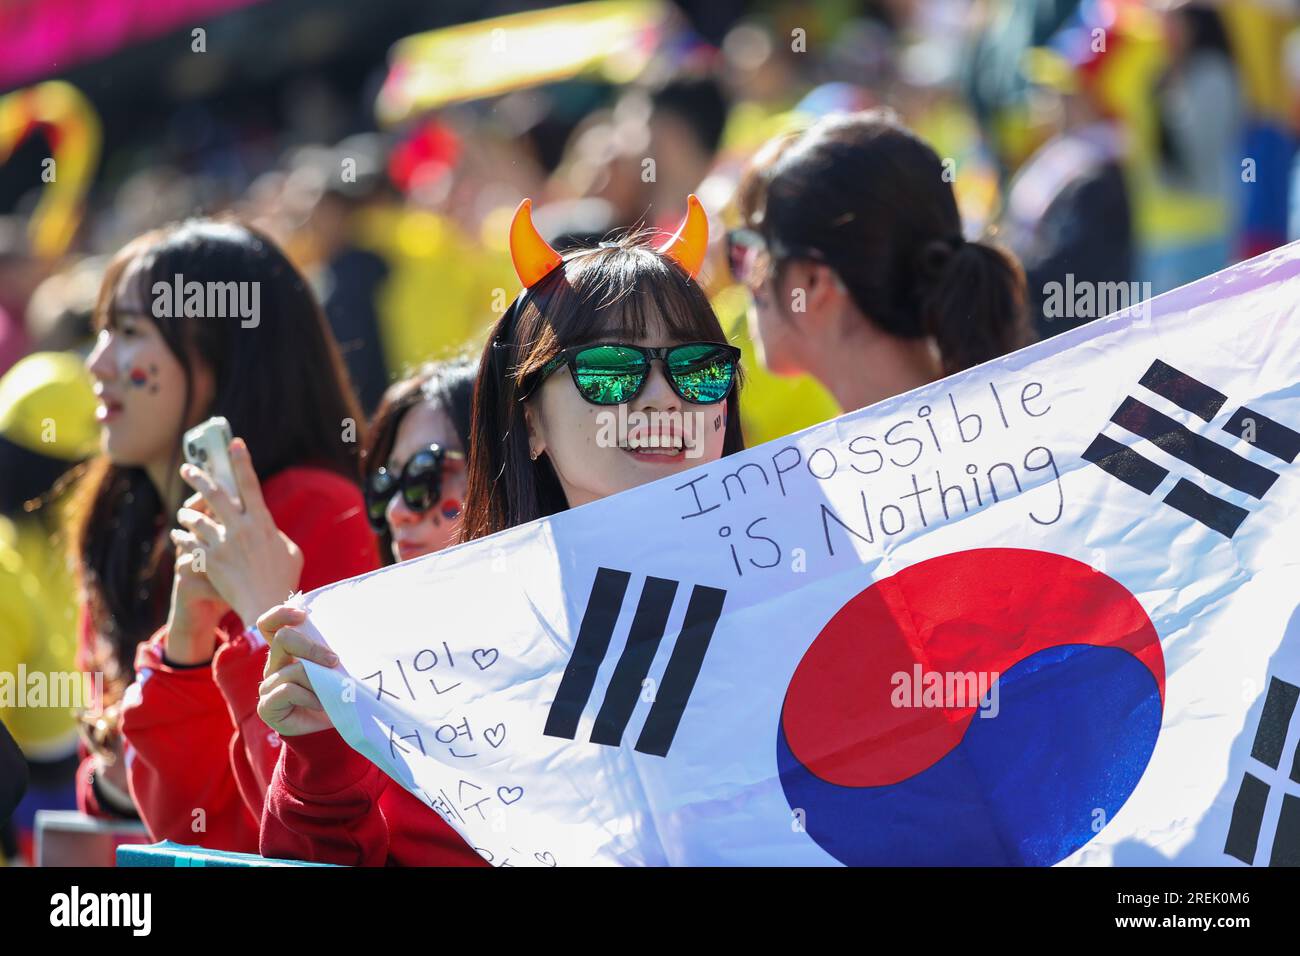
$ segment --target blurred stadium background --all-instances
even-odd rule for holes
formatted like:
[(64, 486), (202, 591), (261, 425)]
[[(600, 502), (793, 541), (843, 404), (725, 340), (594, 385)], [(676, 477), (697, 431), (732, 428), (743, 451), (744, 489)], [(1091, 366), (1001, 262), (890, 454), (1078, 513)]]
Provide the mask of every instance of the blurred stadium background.
[[(0, 0), (0, 511), (0, 669), (72, 670), (74, 605), (56, 504), (34, 511), (28, 505), (95, 447), (93, 401), (75, 360), (91, 346), (90, 313), (107, 256), (140, 231), (194, 214), (235, 213), (260, 225), (283, 242), (320, 292), (364, 407), (371, 411), (386, 384), (425, 360), (470, 351), (517, 290), (504, 245), (508, 217), (522, 196), (535, 197), (539, 227), (553, 243), (588, 242), (632, 226), (675, 227), (687, 192), (699, 194), (714, 224), (715, 252), (703, 276), (723, 323), (746, 352), (746, 437), (754, 444), (834, 416), (831, 397), (809, 378), (780, 379), (757, 368), (746, 328), (747, 293), (731, 281), (720, 236), (735, 218), (729, 202), (743, 164), (767, 138), (834, 111), (891, 105), (951, 163), (954, 186), (971, 234), (995, 229), (1025, 261), (1040, 337), (1085, 320), (1044, 314), (1044, 287), (1069, 275), (1092, 281), (1143, 282), (1156, 294), (1297, 237), (1295, 140), (1300, 120), (1300, 15), (1291, 0), (1184, 3), (1153, 0), (905, 0), (782, 2), (611, 0), (562, 6), (482, 0)], [(30, 861), (36, 811), (69, 808), (76, 727), (70, 712), (30, 718), (0, 709), (34, 766), (32, 790), (0, 843), (0, 858)], [(66, 426), (50, 441), (25, 411), (41, 389), (57, 390)]]

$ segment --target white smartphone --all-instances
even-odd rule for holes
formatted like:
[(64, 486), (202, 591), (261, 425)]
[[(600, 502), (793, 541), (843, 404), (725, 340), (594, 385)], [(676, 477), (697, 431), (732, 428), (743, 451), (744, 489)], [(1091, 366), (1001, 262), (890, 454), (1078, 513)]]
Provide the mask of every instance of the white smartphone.
[(239, 501), (238, 490), (229, 453), (229, 446), (233, 437), (229, 423), (224, 417), (216, 416), (185, 432), (183, 438), (183, 449), (186, 460), (208, 473), (222, 490), (234, 501)]

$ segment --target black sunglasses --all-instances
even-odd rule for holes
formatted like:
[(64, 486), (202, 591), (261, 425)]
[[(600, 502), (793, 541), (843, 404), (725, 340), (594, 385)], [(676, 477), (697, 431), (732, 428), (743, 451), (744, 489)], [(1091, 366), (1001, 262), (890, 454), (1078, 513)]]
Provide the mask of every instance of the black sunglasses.
[[(449, 470), (449, 462), (465, 462), (465, 454), (448, 450), (435, 443), (417, 452), (409, 459), (399, 475), (382, 466), (367, 478), (364, 493), (367, 517), (371, 526), (378, 534), (387, 529), (387, 507), (393, 495), (400, 490), (405, 505), (414, 512), (423, 514), (441, 500), (444, 471)], [(454, 514), (443, 513), (449, 519), (457, 517), (461, 508), (456, 502)]]
[(679, 397), (691, 404), (711, 405), (724, 400), (732, 388), (741, 354), (739, 349), (731, 345), (708, 342), (695, 342), (660, 348), (651, 348), (628, 344), (610, 343), (571, 347), (560, 352), (543, 367), (540, 378), (546, 378), (564, 364), (568, 366), (576, 387), (584, 399), (595, 405), (616, 405), (631, 401), (643, 388), (655, 359), (663, 360), (670, 386)]

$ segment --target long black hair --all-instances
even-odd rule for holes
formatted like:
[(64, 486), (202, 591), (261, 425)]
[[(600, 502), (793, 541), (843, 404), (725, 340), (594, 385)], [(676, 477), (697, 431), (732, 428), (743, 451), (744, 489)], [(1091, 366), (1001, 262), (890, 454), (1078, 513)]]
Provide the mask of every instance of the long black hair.
[[(130, 279), (141, 284), (140, 301), (151, 302), (158, 282), (170, 288), (179, 275), (185, 283), (256, 283), (259, 307), (256, 324), (231, 317), (164, 316), (151, 319), (192, 384), (197, 362), (211, 371), (216, 390), (208, 408), (192, 409), (193, 394), (187, 394), (181, 424), (212, 415), (224, 415), (236, 435), (245, 439), (261, 482), (290, 465), (317, 465), (359, 481), (359, 451), (365, 425), (322, 311), (306, 280), (269, 236), (240, 222), (194, 219), (142, 235), (119, 251), (107, 268), (93, 315), (97, 330), (116, 327), (115, 298), (130, 265), (139, 262)], [(81, 483), (77, 548), (86, 610), (103, 646), (95, 664), (114, 682), (130, 682), (135, 646), (164, 622), (169, 601), (173, 553), (166, 532), (173, 524), (176, 501), (164, 501), (142, 467), (117, 465), (102, 455), (89, 464)], [(175, 435), (175, 465), (181, 462), (181, 437)]]

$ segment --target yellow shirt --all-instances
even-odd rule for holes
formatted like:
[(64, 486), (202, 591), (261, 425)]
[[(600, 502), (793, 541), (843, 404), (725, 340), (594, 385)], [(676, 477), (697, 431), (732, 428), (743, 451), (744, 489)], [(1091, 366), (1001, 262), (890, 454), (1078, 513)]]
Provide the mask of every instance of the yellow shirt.
[[(72, 688), (72, 680), (81, 681), (75, 666), (75, 584), (58, 545), (50, 541), (43, 522), (29, 518), (16, 523), (0, 516), (0, 716), (28, 758), (53, 761), (75, 752), (77, 740), (75, 706), (85, 701), (59, 700), (60, 692)], [(35, 697), (33, 681), (41, 685), (41, 697)]]

